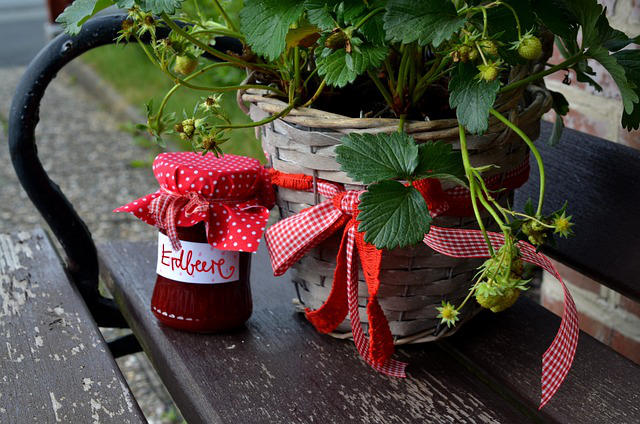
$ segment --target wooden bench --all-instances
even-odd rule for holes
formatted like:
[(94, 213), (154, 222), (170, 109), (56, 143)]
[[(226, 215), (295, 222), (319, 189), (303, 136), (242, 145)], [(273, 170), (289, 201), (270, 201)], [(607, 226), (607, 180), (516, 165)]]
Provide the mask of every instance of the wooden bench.
[(131, 423), (146, 422), (117, 365), (79, 293), (62, 267), (61, 261), (46, 234), (41, 229), (33, 232), (21, 232), (14, 234), (0, 234), (0, 326), (2, 345), (0, 352), (0, 422), (16, 423), (37, 422), (53, 423), (57, 422), (74, 423), (104, 422)]
[[(32, 65), (19, 88), (10, 121), (11, 155), (22, 184), (65, 248), (72, 277), (96, 320), (112, 327), (128, 323), (157, 370), (186, 419), (191, 423), (336, 422), (400, 423), (411, 422), (522, 422), (631, 423), (640, 421), (640, 367), (582, 332), (573, 368), (557, 395), (541, 412), (537, 409), (540, 393), (541, 356), (556, 334), (560, 318), (526, 298), (502, 314), (484, 313), (465, 325), (457, 334), (442, 342), (398, 348), (397, 358), (409, 363), (407, 379), (394, 379), (376, 373), (360, 359), (352, 343), (321, 335), (301, 316), (293, 312), (291, 301), (296, 292), (286, 276), (274, 279), (264, 249), (254, 257), (252, 272), (255, 312), (244, 329), (217, 335), (189, 334), (161, 326), (151, 314), (149, 304), (155, 276), (155, 247), (152, 243), (112, 242), (99, 246), (100, 270), (122, 314), (109, 302), (97, 296), (97, 253), (89, 233), (62, 193), (49, 181), (36, 155), (34, 131), (39, 101), (54, 73), (84, 50), (113, 41), (123, 17), (108, 17), (88, 22), (77, 39), (57, 38), (48, 49), (50, 55)], [(571, 211), (576, 216), (578, 236), (547, 252), (553, 256), (638, 300), (640, 291), (636, 278), (640, 267), (634, 241), (640, 237), (634, 213), (640, 208), (640, 153), (568, 130), (560, 147), (554, 151), (543, 149), (553, 190), (549, 195), (549, 204), (558, 205), (560, 199), (570, 199)], [(519, 204), (536, 191), (534, 178), (518, 197)], [(602, 216), (615, 217), (615, 222), (603, 221)], [(542, 139), (550, 130), (545, 124)], [(607, 265), (615, 261), (615, 270)], [(72, 48), (61, 49), (68, 42)]]

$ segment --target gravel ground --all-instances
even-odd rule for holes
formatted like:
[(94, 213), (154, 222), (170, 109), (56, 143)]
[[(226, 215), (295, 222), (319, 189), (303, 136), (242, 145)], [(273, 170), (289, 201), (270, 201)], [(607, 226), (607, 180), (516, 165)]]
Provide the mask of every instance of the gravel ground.
[[(133, 168), (129, 164), (132, 159), (147, 159), (151, 153), (135, 144), (130, 135), (119, 130), (120, 125), (99, 101), (73, 82), (73, 78), (62, 72), (47, 90), (41, 109), (41, 119), (36, 131), (39, 154), (45, 169), (66, 195), (90, 228), (96, 242), (118, 239), (150, 240), (155, 237), (154, 229), (126, 214), (116, 214), (112, 212), (114, 208), (142, 195), (152, 192), (157, 185), (149, 168)], [(6, 124), (12, 96), (24, 68), (0, 68), (0, 164), (0, 233), (46, 225), (18, 183), (9, 159)], [(151, 423), (170, 423), (182, 421), (180, 415), (149, 361), (143, 352), (118, 359), (118, 363), (143, 411)], [(105, 328), (104, 335), (109, 340), (121, 334)]]

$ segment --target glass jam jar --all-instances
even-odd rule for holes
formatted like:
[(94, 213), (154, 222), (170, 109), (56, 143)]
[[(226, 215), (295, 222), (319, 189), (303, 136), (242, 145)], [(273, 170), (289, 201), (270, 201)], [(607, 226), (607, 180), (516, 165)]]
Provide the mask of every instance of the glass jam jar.
[(204, 222), (190, 227), (178, 227), (177, 232), (183, 248), (175, 253), (171, 248), (171, 244), (163, 230), (159, 233), (158, 274), (151, 302), (151, 309), (156, 318), (165, 325), (182, 330), (194, 332), (219, 332), (240, 327), (248, 320), (252, 312), (252, 301), (249, 276), (250, 270), (251, 254), (246, 252), (234, 252), (217, 250), (208, 245)]
[(269, 209), (275, 205), (275, 195), (268, 172), (257, 159), (227, 154), (220, 156), (190, 152), (164, 152), (155, 157), (152, 169), (159, 186), (158, 190), (117, 208), (115, 212), (129, 213), (146, 223), (159, 229), (157, 277), (151, 303), (151, 310), (155, 317), (165, 325), (192, 332), (220, 332), (241, 326), (252, 314), (252, 303), (249, 276), (251, 254), (257, 252), (269, 217)]

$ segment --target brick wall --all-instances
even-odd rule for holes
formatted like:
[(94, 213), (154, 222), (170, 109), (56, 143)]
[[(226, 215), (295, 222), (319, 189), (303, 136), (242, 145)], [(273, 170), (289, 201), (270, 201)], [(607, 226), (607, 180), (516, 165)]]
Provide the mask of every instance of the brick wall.
[[(640, 304), (633, 301), (560, 264), (556, 264), (575, 300), (579, 312), (581, 329), (636, 362), (640, 364)], [(600, 75), (595, 79), (604, 89), (599, 94), (589, 86), (575, 82), (575, 76), (571, 75), (572, 84), (568, 86), (562, 83), (565, 73), (557, 73), (546, 78), (546, 84), (552, 90), (562, 92), (570, 103), (571, 111), (565, 118), (565, 126), (616, 142), (640, 149), (640, 130), (629, 132), (621, 127), (622, 106), (619, 92), (610, 76), (598, 65), (592, 66)], [(602, 5), (606, 6), (611, 25), (631, 36), (640, 35), (640, 0), (599, 0)], [(563, 301), (560, 287), (550, 275), (544, 274), (541, 292), (541, 304), (557, 314), (561, 314)], [(562, 57), (556, 52), (550, 63), (558, 63), (562, 61)], [(554, 116), (551, 111), (544, 119), (553, 120)]]

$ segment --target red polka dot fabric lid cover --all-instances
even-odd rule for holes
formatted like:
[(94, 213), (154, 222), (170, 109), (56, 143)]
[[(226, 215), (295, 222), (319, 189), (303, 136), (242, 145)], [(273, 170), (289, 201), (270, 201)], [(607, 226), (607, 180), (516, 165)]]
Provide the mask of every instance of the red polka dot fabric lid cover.
[[(179, 227), (189, 227), (201, 222), (205, 223), (209, 244), (221, 250), (253, 252), (257, 250), (269, 216), (269, 209), (274, 206), (275, 196), (267, 170), (255, 159), (227, 154), (219, 158), (212, 154), (203, 155), (192, 152), (171, 152), (158, 155), (154, 161), (153, 168), (155, 176), (161, 187), (158, 191), (138, 199), (113, 211), (116, 212), (129, 212), (145, 222), (165, 230), (153, 212), (152, 202), (184, 199), (175, 210), (175, 225)], [(204, 206), (195, 211), (186, 204), (188, 199), (197, 198)]]

